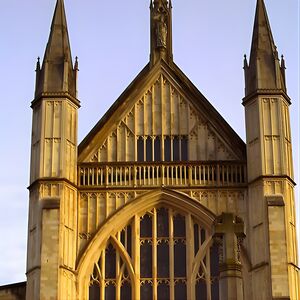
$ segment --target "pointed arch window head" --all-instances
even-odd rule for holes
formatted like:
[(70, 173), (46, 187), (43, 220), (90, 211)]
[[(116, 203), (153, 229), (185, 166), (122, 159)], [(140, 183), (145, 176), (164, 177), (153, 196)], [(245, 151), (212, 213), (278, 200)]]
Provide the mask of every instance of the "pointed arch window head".
[(212, 245), (212, 240), (208, 230), (203, 227), (192, 215), (177, 211), (169, 207), (159, 206), (135, 217), (129, 221), (127, 226), (120, 230), (113, 236), (109, 237), (102, 249), (99, 250), (99, 258), (90, 277), (89, 300), (120, 300), (149, 299), (164, 300), (168, 299), (181, 300), (185, 299), (198, 300), (219, 300), (218, 277), (218, 253), (216, 247)]

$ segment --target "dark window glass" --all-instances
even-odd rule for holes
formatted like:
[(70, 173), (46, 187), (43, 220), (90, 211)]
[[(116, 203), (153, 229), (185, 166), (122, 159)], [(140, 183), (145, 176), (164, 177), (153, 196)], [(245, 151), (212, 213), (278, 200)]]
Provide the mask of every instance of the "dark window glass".
[(144, 141), (142, 137), (140, 137), (139, 139), (138, 137), (137, 144), (137, 158), (139, 162), (144, 162)]
[(181, 160), (183, 161), (187, 161), (188, 159), (188, 138), (187, 136), (183, 136), (181, 140)]
[(121, 235), (120, 238), (121, 242), (125, 248), (125, 241), (126, 233), (126, 229), (124, 229), (121, 231)]
[(132, 298), (132, 291), (131, 286), (129, 282), (126, 281), (122, 283), (121, 290), (121, 299), (124, 300), (131, 300)]
[(91, 286), (90, 284), (89, 291), (89, 300), (100, 300), (100, 285), (99, 287), (98, 283), (94, 282)]
[(105, 278), (115, 278), (116, 276), (116, 252), (112, 244), (109, 244), (107, 248), (106, 248), (105, 267)]
[(183, 282), (177, 282), (175, 285), (175, 300), (183, 300), (187, 299), (186, 286), (187, 285)]
[(144, 278), (152, 278), (152, 245), (149, 240), (143, 240), (140, 247), (140, 267), (141, 277)]
[(141, 299), (144, 300), (152, 300), (152, 285), (149, 283), (145, 283), (143, 284), (142, 282), (140, 289)]
[(158, 277), (161, 278), (168, 278), (169, 276), (169, 245), (167, 240), (163, 240), (159, 242), (157, 246), (157, 267)]
[(171, 161), (171, 141), (169, 136), (166, 136), (164, 142), (164, 160), (167, 161)]
[(219, 263), (218, 252), (218, 248), (216, 244), (213, 244), (213, 245), (210, 250), (210, 260), (211, 278), (211, 282), (212, 282), (211, 286), (211, 290), (212, 300), (219, 300), (219, 278), (218, 280), (219, 272)]
[(130, 257), (131, 255), (132, 239), (131, 230), (131, 226), (128, 226), (127, 229), (127, 251), (129, 255)]
[(204, 230), (202, 227), (201, 232), (201, 244), (203, 244), (206, 238), (205, 228)]
[(169, 211), (164, 208), (159, 208), (161, 209), (157, 210), (157, 236), (160, 237), (168, 237), (169, 235), (169, 227), (168, 212)]
[(168, 284), (164, 283), (160, 283), (158, 286), (157, 291), (158, 296), (158, 300), (169, 300), (170, 298), (170, 293)]
[(196, 300), (206, 300), (207, 298), (207, 289), (206, 282), (204, 278), (199, 279), (196, 283)]
[(174, 236), (175, 237), (185, 237), (186, 234), (185, 229), (185, 217), (181, 215), (178, 214), (173, 217)]
[(173, 161), (179, 161), (180, 159), (180, 153), (179, 142), (179, 138), (178, 136), (174, 136), (173, 141)]
[(158, 137), (156, 137), (154, 143), (154, 160), (157, 161), (161, 161), (161, 145), (160, 138)]
[(152, 160), (152, 138), (150, 137), (148, 137), (146, 141), (146, 160), (147, 162), (151, 162)]
[(185, 277), (186, 275), (186, 246), (184, 242), (185, 241), (178, 239), (180, 240), (175, 240), (174, 251), (174, 273), (175, 277)]
[(116, 291), (115, 286), (113, 283), (109, 283), (105, 288), (105, 300), (111, 300), (115, 299), (116, 295)]
[(150, 215), (146, 214), (141, 218), (140, 227), (140, 236), (143, 237), (152, 237), (152, 217)]
[(195, 255), (196, 255), (199, 249), (199, 228), (198, 224), (194, 224), (194, 245)]

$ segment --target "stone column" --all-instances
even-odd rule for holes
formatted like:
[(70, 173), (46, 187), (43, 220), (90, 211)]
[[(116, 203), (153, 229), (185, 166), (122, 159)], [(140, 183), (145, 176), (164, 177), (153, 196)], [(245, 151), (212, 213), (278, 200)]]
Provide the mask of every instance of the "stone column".
[(240, 245), (245, 236), (244, 229), (244, 224), (242, 220), (230, 213), (222, 213), (222, 215), (217, 218), (215, 222), (215, 229), (214, 238), (219, 248), (219, 277), (220, 275), (219, 288), (220, 300), (243, 300), (242, 266), (240, 259)]

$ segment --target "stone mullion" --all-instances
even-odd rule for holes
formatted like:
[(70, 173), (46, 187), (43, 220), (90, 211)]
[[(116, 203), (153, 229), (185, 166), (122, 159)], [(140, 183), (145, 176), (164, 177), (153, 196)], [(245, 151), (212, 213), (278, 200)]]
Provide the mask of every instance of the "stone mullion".
[(142, 98), (143, 106), (143, 126), (144, 124), (143, 136), (146, 136), (147, 134), (148, 125), (147, 114), (147, 109), (146, 100), (145, 93)]
[(206, 272), (205, 276), (207, 289), (207, 300), (211, 300), (211, 278), (210, 261), (210, 247), (207, 248), (206, 259)]
[(174, 272), (174, 235), (173, 216), (173, 211), (171, 208), (169, 211), (169, 266), (170, 286), (170, 300), (174, 300), (175, 298), (175, 291)]
[(164, 149), (164, 140), (165, 140), (164, 136), (165, 132), (164, 123), (165, 118), (164, 115), (165, 111), (164, 106), (163, 89), (163, 78), (161, 74), (160, 81), (160, 94), (161, 112), (161, 137), (162, 135), (161, 142), (161, 160), (163, 161), (165, 160)]
[(151, 121), (152, 119), (151, 130), (151, 135), (156, 135), (155, 127), (155, 123), (154, 118), (155, 114), (154, 107), (155, 107), (154, 100), (154, 84), (151, 88), (151, 110), (152, 114)]
[(193, 224), (191, 214), (188, 214), (186, 218), (186, 267), (187, 287), (187, 299), (194, 300), (195, 298), (195, 293), (194, 288), (193, 290), (194, 285), (191, 280), (192, 268), (193, 261), (194, 255), (194, 248), (193, 250), (194, 242), (194, 238), (192, 233), (193, 231)]
[(157, 217), (156, 210), (154, 207), (153, 213), (152, 232), (152, 247), (153, 251), (152, 264), (152, 269), (153, 287), (153, 300), (157, 300)]
[[(187, 114), (186, 119), (187, 121), (188, 119), (187, 124), (187, 132), (189, 138), (191, 133), (190, 130), (191, 132), (190, 119), (190, 106), (188, 103), (186, 111)], [(190, 152), (190, 148), (192, 147), (188, 147), (188, 158), (191, 159), (189, 158), (193, 157)]]
[(133, 239), (132, 247), (133, 265), (135, 273), (134, 282), (132, 285), (132, 289), (133, 291), (132, 295), (132, 299), (136, 300), (140, 300), (140, 217), (135, 215), (134, 219), (132, 231), (133, 231), (132, 237)]
[[(116, 300), (120, 300), (121, 299), (120, 295), (121, 296), (120, 290), (121, 286), (122, 278), (120, 278), (120, 255), (118, 251), (116, 251), (116, 288)], [(120, 241), (120, 230), (117, 234), (117, 240)]]
[[(172, 114), (173, 112), (173, 117), (174, 115), (173, 100), (172, 93), (172, 89), (170, 83), (169, 85), (169, 100), (168, 98), (170, 105), (170, 119), (169, 117), (170, 123), (170, 135), (173, 136), (171, 135), (175, 134), (172, 130), (174, 126), (174, 118), (173, 119), (172, 121)], [(167, 83), (164, 84), (167, 85)]]
[(138, 160), (137, 149), (137, 136), (138, 138), (136, 127), (137, 129), (137, 104), (135, 104), (134, 107), (134, 135), (135, 133), (134, 138), (134, 161), (137, 161)]
[(87, 231), (86, 233), (88, 234), (90, 230), (90, 222), (89, 218), (90, 204), (91, 196), (89, 192), (87, 195), (87, 213), (86, 220), (87, 224), (86, 229), (87, 227)]
[(100, 299), (105, 299), (105, 247), (102, 251), (101, 260), (101, 266), (102, 276), (100, 282), (101, 282), (100, 287)]

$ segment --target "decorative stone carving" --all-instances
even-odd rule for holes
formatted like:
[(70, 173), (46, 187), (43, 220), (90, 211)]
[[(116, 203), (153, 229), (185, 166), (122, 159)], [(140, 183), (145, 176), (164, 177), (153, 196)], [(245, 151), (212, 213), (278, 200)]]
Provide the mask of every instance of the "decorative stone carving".
[(167, 23), (167, 1), (154, 1), (154, 15), (153, 17), (155, 26), (156, 44), (156, 48), (166, 48), (167, 46), (167, 36), (168, 32)]

